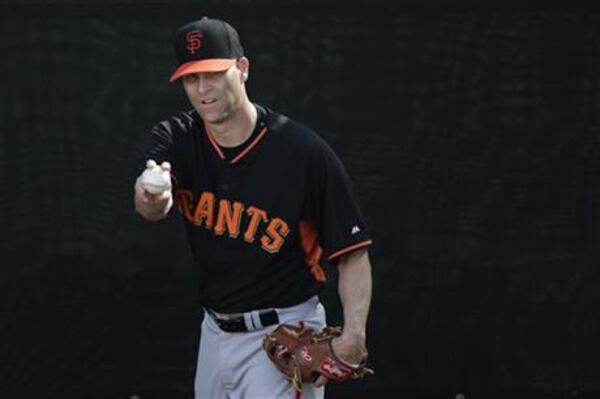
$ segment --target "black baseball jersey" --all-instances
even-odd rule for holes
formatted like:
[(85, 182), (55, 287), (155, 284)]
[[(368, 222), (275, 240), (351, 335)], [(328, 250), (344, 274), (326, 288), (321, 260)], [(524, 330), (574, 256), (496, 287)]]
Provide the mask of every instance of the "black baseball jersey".
[(340, 160), (322, 138), (306, 127), (276, 112), (256, 105), (259, 115), (254, 133), (241, 147), (232, 149), (221, 148), (196, 111), (184, 112), (160, 123), (151, 130), (144, 157), (159, 162), (168, 161), (172, 164), (173, 194), (185, 224), (189, 241), (199, 271), (201, 304), (222, 313), (236, 313), (272, 307), (286, 307), (300, 303), (317, 293), (326, 279), (320, 260), (324, 257), (333, 262), (341, 255), (372, 243), (351, 190), (350, 181)]

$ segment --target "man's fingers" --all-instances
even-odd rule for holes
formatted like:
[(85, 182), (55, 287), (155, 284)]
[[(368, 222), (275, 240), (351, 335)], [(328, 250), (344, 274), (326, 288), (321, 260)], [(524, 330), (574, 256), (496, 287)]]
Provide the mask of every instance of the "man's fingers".
[(325, 385), (328, 381), (329, 380), (325, 377), (321, 375), (322, 376), (319, 376), (317, 380), (316, 380), (314, 385), (317, 387), (320, 387)]
[[(171, 172), (171, 166), (170, 162), (166, 161), (163, 161), (160, 166), (163, 170)], [(156, 161), (152, 159), (148, 159), (146, 162), (146, 168), (153, 168), (157, 166), (157, 162)]]
[(169, 162), (165, 161), (166, 162), (162, 162), (161, 166), (163, 170), (168, 171), (170, 172), (171, 170), (171, 164)]

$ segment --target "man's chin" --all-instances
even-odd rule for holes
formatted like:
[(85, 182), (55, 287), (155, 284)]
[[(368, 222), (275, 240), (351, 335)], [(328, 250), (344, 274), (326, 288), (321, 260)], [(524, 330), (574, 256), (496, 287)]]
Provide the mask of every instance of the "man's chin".
[(220, 124), (224, 122), (228, 119), (230, 113), (226, 112), (217, 113), (211, 112), (198, 112), (204, 122), (212, 124)]

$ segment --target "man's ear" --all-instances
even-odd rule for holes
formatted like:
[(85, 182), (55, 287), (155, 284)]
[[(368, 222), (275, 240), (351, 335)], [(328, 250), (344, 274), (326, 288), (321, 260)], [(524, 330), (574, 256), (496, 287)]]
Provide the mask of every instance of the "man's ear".
[(242, 57), (238, 59), (237, 63), (237, 67), (240, 69), (241, 73), (242, 83), (243, 83), (248, 79), (249, 73), (249, 68), (250, 64), (249, 60), (245, 57)]

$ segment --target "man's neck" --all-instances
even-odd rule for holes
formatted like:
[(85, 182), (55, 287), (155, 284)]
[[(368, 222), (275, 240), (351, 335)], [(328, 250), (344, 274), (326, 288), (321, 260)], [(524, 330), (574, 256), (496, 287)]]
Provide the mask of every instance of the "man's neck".
[(246, 101), (240, 109), (225, 122), (218, 124), (207, 124), (215, 139), (220, 146), (227, 147), (235, 147), (242, 144), (251, 136), (257, 121), (257, 112), (255, 107), (250, 101)]

